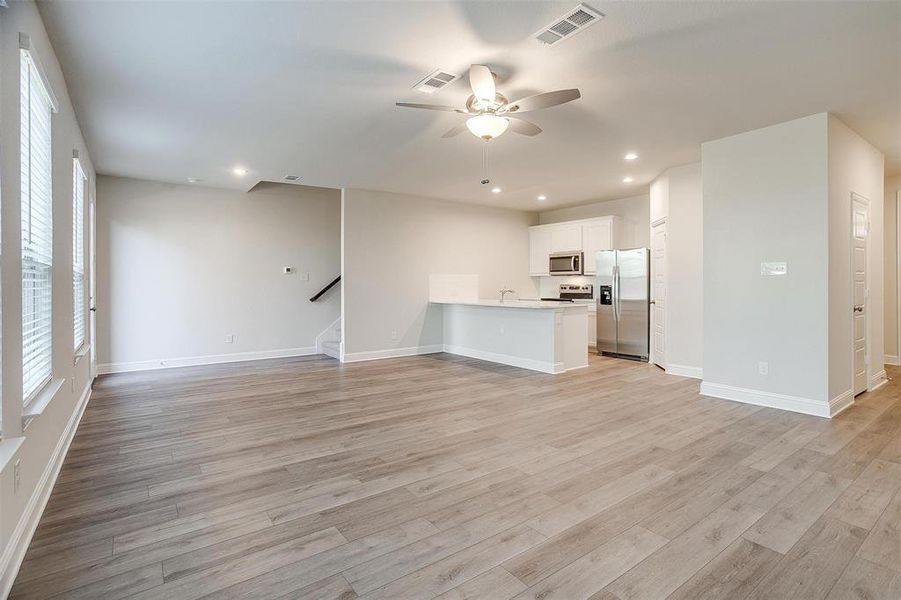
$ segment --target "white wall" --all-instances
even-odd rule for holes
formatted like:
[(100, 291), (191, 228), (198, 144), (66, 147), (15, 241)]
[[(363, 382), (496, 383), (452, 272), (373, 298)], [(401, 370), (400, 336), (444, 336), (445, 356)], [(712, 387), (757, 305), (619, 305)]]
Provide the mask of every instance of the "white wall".
[[(0, 148), (0, 185), (2, 228), (2, 297), (2, 369), (3, 439), (0, 443), (0, 597), (5, 597), (37, 522), (90, 389), (89, 359), (83, 357), (75, 362), (73, 353), (72, 246), (72, 150), (77, 150), (88, 178), (88, 191), (93, 196), (94, 170), (80, 131), (59, 65), (36, 7), (33, 2), (12, 2), (9, 8), (0, 8)], [(19, 33), (27, 34), (59, 103), (58, 112), (52, 116), (52, 174), (54, 235), (53, 254), (53, 378), (63, 382), (41, 415), (33, 419), (23, 434), (21, 427), (22, 378), (21, 363), (20, 171), (19, 138)], [(14, 485), (13, 463), (19, 460), (21, 481), (17, 492)]]
[(898, 301), (898, 260), (899, 256), (897, 231), (898, 217), (897, 207), (898, 195), (901, 190), (901, 175), (886, 177), (884, 183), (884, 317), (885, 321), (884, 334), (884, 348), (886, 356), (886, 364), (901, 364), (901, 352), (899, 336)]
[(345, 359), (350, 360), (412, 353), (442, 344), (442, 307), (428, 305), (429, 274), (479, 274), (480, 296), (494, 298), (503, 285), (516, 290), (521, 297), (536, 297), (537, 291), (528, 273), (528, 226), (535, 224), (536, 216), (532, 213), (442, 201), (424, 197), (346, 188), (343, 194), (342, 218), (343, 262), (343, 328)]
[(648, 229), (649, 217), (649, 196), (645, 194), (637, 196), (545, 211), (539, 212), (539, 224), (545, 224), (573, 220), (614, 215), (622, 217), (627, 225), (632, 238), (625, 243), (632, 247), (648, 247), (650, 238)]
[[(827, 396), (827, 190), (827, 115), (820, 114), (702, 144), (704, 270), (703, 275), (703, 375), (705, 384), (715, 384), (757, 395), (776, 394), (823, 406)], [(781, 277), (761, 277), (759, 264), (764, 261), (787, 261), (788, 275)], [(758, 374), (758, 361), (768, 362), (769, 375)]]
[(883, 262), (884, 198), (884, 158), (882, 153), (831, 114), (828, 119), (829, 253), (829, 292), (828, 296), (829, 332), (829, 399), (834, 400), (850, 392), (852, 385), (852, 351), (851, 234), (851, 193), (855, 192), (869, 200), (870, 228), (867, 249), (867, 268), (869, 292), (867, 305), (868, 381), (871, 388), (885, 380), (884, 361), (884, 267)]
[[(702, 148), (704, 212), (704, 393), (830, 416), (852, 401), (851, 192), (856, 192), (870, 200), (868, 335), (870, 389), (884, 381), (883, 358), (883, 276), (883, 154), (833, 116), (823, 113), (704, 144)], [(760, 262), (787, 261), (787, 276), (761, 277)], [(758, 361), (767, 361), (769, 374), (758, 373)]]
[[(103, 176), (98, 178), (97, 236), (98, 240), (98, 359), (101, 371), (158, 368), (163, 360), (169, 365), (183, 364), (185, 357), (199, 363), (235, 358), (312, 353), (317, 335), (340, 315), (340, 292), (335, 288), (314, 304), (308, 299), (340, 273), (340, 190), (281, 184), (260, 184), (249, 193), (227, 190)], [(283, 274), (283, 266), (294, 266), (296, 273)], [(235, 343), (225, 343), (226, 335), (235, 335)]]
[(668, 370), (678, 374), (700, 376), (703, 366), (703, 225), (701, 178), (701, 166), (699, 162), (669, 169), (659, 176), (651, 185), (653, 222), (666, 217), (666, 278), (667, 282), (666, 327), (666, 358)]

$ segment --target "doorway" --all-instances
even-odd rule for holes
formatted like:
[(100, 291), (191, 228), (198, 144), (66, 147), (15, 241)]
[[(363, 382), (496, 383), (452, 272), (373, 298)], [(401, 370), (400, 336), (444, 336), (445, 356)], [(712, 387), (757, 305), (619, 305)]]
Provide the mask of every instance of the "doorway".
[(665, 339), (666, 319), (666, 219), (661, 219), (652, 223), (651, 238), (651, 280), (652, 284), (651, 307), (651, 362), (666, 370), (666, 343)]
[(855, 396), (867, 390), (868, 384), (867, 313), (868, 298), (867, 249), (869, 230), (869, 201), (856, 193), (852, 193), (851, 237), (852, 249), (851, 265), (852, 269), (852, 334), (853, 392)]

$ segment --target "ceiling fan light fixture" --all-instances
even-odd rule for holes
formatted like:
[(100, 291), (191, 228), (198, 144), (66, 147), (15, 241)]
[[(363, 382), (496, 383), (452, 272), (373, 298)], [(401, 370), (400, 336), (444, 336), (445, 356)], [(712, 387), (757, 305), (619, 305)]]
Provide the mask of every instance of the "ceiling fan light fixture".
[(466, 126), (472, 134), (486, 141), (493, 139), (500, 136), (507, 130), (509, 123), (508, 119), (491, 114), (484, 114), (469, 118), (466, 122)]

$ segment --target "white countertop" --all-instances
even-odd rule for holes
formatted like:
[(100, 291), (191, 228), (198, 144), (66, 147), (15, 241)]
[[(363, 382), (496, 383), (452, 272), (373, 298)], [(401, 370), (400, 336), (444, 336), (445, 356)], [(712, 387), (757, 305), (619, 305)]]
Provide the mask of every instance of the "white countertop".
[(512, 299), (501, 302), (496, 299), (480, 299), (471, 301), (448, 301), (432, 300), (431, 303), (440, 304), (474, 306), (501, 308), (524, 309), (587, 309), (587, 304), (549, 301), (531, 300), (520, 300)]

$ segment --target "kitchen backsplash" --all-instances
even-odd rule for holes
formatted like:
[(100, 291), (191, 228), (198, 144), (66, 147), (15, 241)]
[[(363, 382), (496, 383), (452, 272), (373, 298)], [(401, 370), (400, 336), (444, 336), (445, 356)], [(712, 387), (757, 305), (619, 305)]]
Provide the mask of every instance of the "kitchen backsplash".
[(540, 297), (557, 297), (559, 294), (559, 285), (563, 283), (578, 284), (593, 284), (595, 280), (594, 276), (547, 276), (543, 277), (539, 277), (539, 283)]

